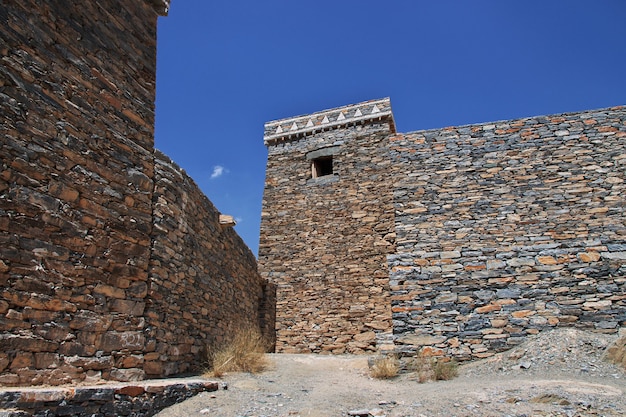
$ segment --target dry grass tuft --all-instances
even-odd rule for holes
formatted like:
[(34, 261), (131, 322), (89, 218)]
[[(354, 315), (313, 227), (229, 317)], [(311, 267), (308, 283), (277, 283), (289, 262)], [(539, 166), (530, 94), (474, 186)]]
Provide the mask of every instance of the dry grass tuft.
[(458, 363), (454, 360), (436, 360), (433, 366), (435, 380), (450, 380), (458, 376)]
[(241, 372), (260, 373), (268, 367), (269, 362), (265, 353), (267, 351), (268, 345), (258, 329), (249, 326), (239, 329), (233, 336), (230, 342), (218, 347), (210, 348), (207, 355), (207, 359), (209, 364), (209, 370), (205, 375), (213, 377), (221, 377), (228, 372)]
[(399, 375), (400, 368), (399, 359), (395, 356), (383, 356), (373, 360), (370, 366), (370, 376), (377, 379), (391, 379)]
[(408, 369), (416, 374), (419, 382), (422, 383), (432, 380), (436, 381), (441, 380), (450, 380), (457, 376), (458, 376), (458, 364), (454, 359), (440, 358), (436, 359), (431, 357), (427, 357), (420, 355), (411, 360), (407, 365)]
[(622, 367), (626, 370), (626, 335), (623, 335), (618, 339), (610, 346), (608, 348), (606, 352), (605, 357), (608, 361)]

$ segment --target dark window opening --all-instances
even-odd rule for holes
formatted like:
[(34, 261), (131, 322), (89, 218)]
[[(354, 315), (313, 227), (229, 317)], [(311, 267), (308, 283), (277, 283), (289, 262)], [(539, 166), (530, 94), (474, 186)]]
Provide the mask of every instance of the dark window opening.
[(326, 156), (317, 158), (312, 161), (312, 177), (316, 178), (333, 174), (333, 160), (332, 156)]

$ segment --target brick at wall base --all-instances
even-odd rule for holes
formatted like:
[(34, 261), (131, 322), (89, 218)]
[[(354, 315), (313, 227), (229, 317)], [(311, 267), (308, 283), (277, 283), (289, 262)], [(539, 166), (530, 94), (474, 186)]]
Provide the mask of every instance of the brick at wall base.
[(117, 385), (113, 386), (48, 388), (37, 389), (9, 390), (0, 391), (0, 403), (5, 409), (0, 409), (0, 417), (22, 417), (40, 415), (45, 409), (45, 415), (51, 417), (72, 415), (73, 416), (112, 415), (120, 416), (131, 415), (142, 417), (153, 416), (163, 409), (203, 392), (209, 392), (218, 390), (218, 383), (202, 380), (170, 380), (166, 382), (155, 381), (132, 385)]

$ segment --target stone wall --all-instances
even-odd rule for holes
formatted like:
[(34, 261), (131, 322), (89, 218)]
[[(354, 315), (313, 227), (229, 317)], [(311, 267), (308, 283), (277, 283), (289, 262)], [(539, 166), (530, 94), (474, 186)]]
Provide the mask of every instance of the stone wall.
[(171, 382), (167, 380), (147, 381), (135, 383), (122, 383), (91, 386), (30, 388), (20, 389), (0, 389), (0, 417), (37, 417), (41, 416), (52, 417), (70, 416), (75, 417), (114, 416), (150, 417), (155, 415), (164, 409), (189, 398), (202, 392), (212, 392), (218, 390), (218, 383), (204, 380), (176, 379)]
[(571, 326), (614, 332), (626, 321), (626, 146), (626, 108), (617, 108), (588, 112), (531, 118), (418, 132), (392, 137), (390, 151), (395, 164), (394, 202), (398, 252), (389, 257), (395, 340), (405, 352), (423, 349), (468, 358), (487, 356), (518, 343), (527, 335), (556, 326)]
[(2, 286), (0, 303), (1, 325), (0, 384), (16, 384), (66, 382), (79, 377), (94, 376), (143, 348), (138, 342), (121, 353), (114, 339), (104, 338), (104, 332), (114, 335), (144, 331), (139, 311), (123, 312), (117, 300), (126, 298), (126, 291), (147, 286), (152, 204), (154, 97), (157, 12), (152, 5), (142, 1), (88, 1), (75, 8), (61, 1), (9, 1), (0, 6), (1, 65), (0, 70), (0, 139), (1, 143), (0, 270)]
[[(220, 230), (215, 224), (216, 210), (185, 175), (158, 156), (157, 175), (153, 148), (157, 17), (168, 9), (166, 0), (123, 0), (87, 1), (73, 8), (61, 0), (33, 1), (7, 0), (0, 5), (0, 385), (56, 384), (104, 379), (131, 380), (180, 372), (200, 363), (199, 350), (204, 343), (222, 339), (227, 331), (249, 313), (248, 321), (259, 324), (259, 305), (264, 289), (249, 251), (231, 230)], [(183, 223), (194, 227), (180, 228)]]
[[(390, 163), (378, 150), (387, 147), (387, 138), (394, 130), (388, 99), (266, 124), (266, 141), (269, 149), (262, 215), (259, 263), (262, 276), (277, 286), (276, 350), (280, 352), (310, 352), (355, 353), (375, 350), (385, 343), (390, 343), (391, 316), (386, 257), (394, 249), (392, 192), (387, 180)], [(332, 173), (313, 178), (312, 167), (316, 158), (331, 159)]]
[[(376, 345), (349, 345), (372, 329), (380, 336), (376, 348), (386, 349), (391, 339), (397, 351), (409, 354), (453, 355), (465, 359), (488, 356), (519, 343), (525, 336), (554, 326), (576, 326), (614, 333), (626, 321), (626, 187), (625, 108), (618, 108), (399, 134), (358, 121), (346, 124), (346, 120), (363, 118), (366, 112), (353, 113), (367, 104), (361, 104), (266, 124), (265, 140), (269, 150), (261, 232), (260, 266), (264, 277), (278, 284), (278, 347), (285, 351), (361, 351)], [(338, 175), (314, 179), (306, 155), (321, 156), (324, 148), (337, 144)], [(388, 271), (381, 270), (377, 255), (388, 253)], [(369, 262), (359, 255), (380, 244)], [(392, 322), (386, 319), (385, 307), (392, 307)], [(333, 334), (332, 329), (341, 329), (342, 336)], [(388, 205), (393, 194), (393, 211)], [(392, 215), (393, 229), (387, 224)]]
[(264, 326), (264, 320), (273, 323), (272, 310), (265, 311), (264, 299), (271, 290), (257, 272), (255, 257), (232, 227), (220, 225), (219, 218), (220, 214), (188, 175), (162, 154), (157, 152), (155, 170), (154, 217), (153, 248), (150, 261), (150, 293), (145, 315), (149, 345), (155, 350), (145, 355), (144, 369), (149, 376), (169, 375), (188, 371), (190, 365), (204, 365), (197, 360), (207, 345), (222, 344), (237, 330), (251, 326), (258, 327)]

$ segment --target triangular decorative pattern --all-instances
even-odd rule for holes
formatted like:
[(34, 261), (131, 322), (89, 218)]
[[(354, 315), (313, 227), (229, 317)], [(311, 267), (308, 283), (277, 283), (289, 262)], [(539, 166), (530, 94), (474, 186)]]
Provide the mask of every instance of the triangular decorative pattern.
[(300, 137), (332, 129), (339, 129), (354, 124), (361, 124), (373, 121), (385, 121), (389, 124), (391, 131), (395, 133), (395, 126), (389, 97), (377, 100), (373, 100), (310, 114), (278, 120), (266, 123), (264, 127), (264, 141), (266, 145), (289, 140), (296, 140)]

